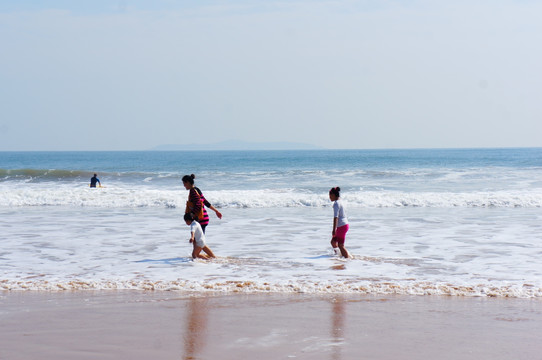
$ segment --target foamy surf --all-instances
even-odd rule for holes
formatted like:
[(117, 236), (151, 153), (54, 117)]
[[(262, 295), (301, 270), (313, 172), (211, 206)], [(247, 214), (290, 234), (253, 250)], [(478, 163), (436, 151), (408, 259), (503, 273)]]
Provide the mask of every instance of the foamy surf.
[[(352, 151), (189, 153), (100, 153), (99, 159), (92, 153), (2, 153), (0, 176), (0, 290), (96, 290), (119, 289), (236, 292), (401, 294), (538, 298), (542, 287), (542, 267), (539, 260), (542, 249), (542, 149), (501, 150)], [(183, 174), (197, 173), (196, 182), (211, 203), (220, 209), (224, 217), (219, 221), (212, 211), (206, 242), (220, 258), (207, 262), (191, 260), (188, 228), (182, 219), (188, 194), (180, 182)], [(328, 193), (330, 186), (340, 186), (350, 223), (346, 246), (354, 258), (347, 261), (330, 255), (332, 213)], [(105, 188), (89, 189), (88, 182), (93, 172), (97, 172)]]
[(12, 281), (6, 280), (0, 281), (0, 290), (21, 291), (70, 291), (93, 290), (127, 290), (205, 292), (232, 293), (289, 293), (324, 294), (336, 294), (340, 293), (351, 294), (378, 295), (456, 296), (483, 297), (534, 298), (542, 298), (542, 288), (531, 284), (498, 286), (487, 284), (465, 285), (445, 283), (411, 282), (400, 283), (390, 282), (377, 282), (363, 281), (355, 283), (319, 282), (298, 282), (276, 283), (234, 280), (210, 282), (189, 281), (180, 279), (169, 281), (133, 280), (101, 281), (92, 281), (76, 280), (53, 282), (40, 280), (24, 281)]
[[(120, 208), (150, 207), (163, 208), (183, 208), (186, 203), (186, 191), (182, 189), (157, 189), (149, 186), (127, 187), (113, 184), (103, 188), (91, 189), (86, 186), (71, 186), (39, 183), (24, 186), (0, 184), (0, 206), (10, 207), (43, 206), (64, 206), (87, 207)], [(516, 190), (488, 192), (416, 192), (351, 190), (344, 197), (344, 201), (349, 207), (360, 208), (395, 208), (412, 207), (445, 208), (465, 207), (470, 208), (542, 208), (542, 190)], [(215, 206), (222, 208), (279, 208), (302, 207), (324, 207), (330, 205), (326, 194), (303, 191), (296, 189), (264, 190), (248, 190), (206, 191), (205, 195), (212, 200)]]

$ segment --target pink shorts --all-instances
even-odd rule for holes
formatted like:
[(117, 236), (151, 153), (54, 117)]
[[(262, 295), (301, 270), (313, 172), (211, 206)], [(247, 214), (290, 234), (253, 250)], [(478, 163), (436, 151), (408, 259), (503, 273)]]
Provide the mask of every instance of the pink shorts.
[(337, 228), (336, 231), (334, 239), (336, 241), (340, 244), (344, 244), (346, 235), (349, 229), (349, 225), (347, 224), (343, 226)]

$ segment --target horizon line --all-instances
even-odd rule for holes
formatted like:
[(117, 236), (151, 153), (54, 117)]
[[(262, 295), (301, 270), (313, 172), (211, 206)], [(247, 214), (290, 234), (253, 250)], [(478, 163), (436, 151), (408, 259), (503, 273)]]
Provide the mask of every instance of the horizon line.
[(495, 146), (487, 147), (482, 146), (478, 147), (418, 147), (376, 148), (334, 148), (318, 147), (310, 149), (289, 148), (279, 149), (196, 149), (177, 149), (167, 150), (153, 149), (107, 150), (24, 150), (0, 150), (0, 153), (17, 152), (231, 152), (270, 151), (268, 152), (277, 151), (352, 151), (372, 151), (379, 150), (383, 151), (398, 150), (485, 150), (512, 149), (540, 149), (542, 146)]

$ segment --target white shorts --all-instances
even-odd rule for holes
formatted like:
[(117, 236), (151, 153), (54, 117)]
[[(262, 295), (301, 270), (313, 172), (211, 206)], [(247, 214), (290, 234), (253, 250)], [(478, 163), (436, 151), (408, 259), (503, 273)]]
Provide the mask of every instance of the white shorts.
[(195, 246), (202, 248), (206, 246), (206, 244), (203, 238), (198, 238), (200, 239), (195, 239), (194, 242)]

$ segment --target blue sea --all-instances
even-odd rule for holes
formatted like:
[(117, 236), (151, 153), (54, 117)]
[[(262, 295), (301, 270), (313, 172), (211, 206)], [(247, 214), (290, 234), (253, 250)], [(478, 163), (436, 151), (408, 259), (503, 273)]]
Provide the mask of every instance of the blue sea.
[[(399, 294), (516, 297), (531, 298), (542, 295), (542, 148), (522, 148), (515, 149), (335, 150), (286, 151), (106, 152), (0, 152), (0, 290), (37, 290), (142, 289), (226, 292), (279, 292)], [(188, 228), (182, 219), (188, 194), (180, 179), (186, 174), (196, 174), (196, 183), (210, 202), (223, 213), (221, 221), (210, 211), (211, 222), (207, 230), (207, 242), (218, 258), (210, 261), (192, 260)], [(333, 216), (328, 190), (339, 185), (350, 223), (346, 246), (354, 258), (345, 260), (336, 256), (329, 245)], [(90, 189), (89, 181), (95, 172), (103, 187)]]

